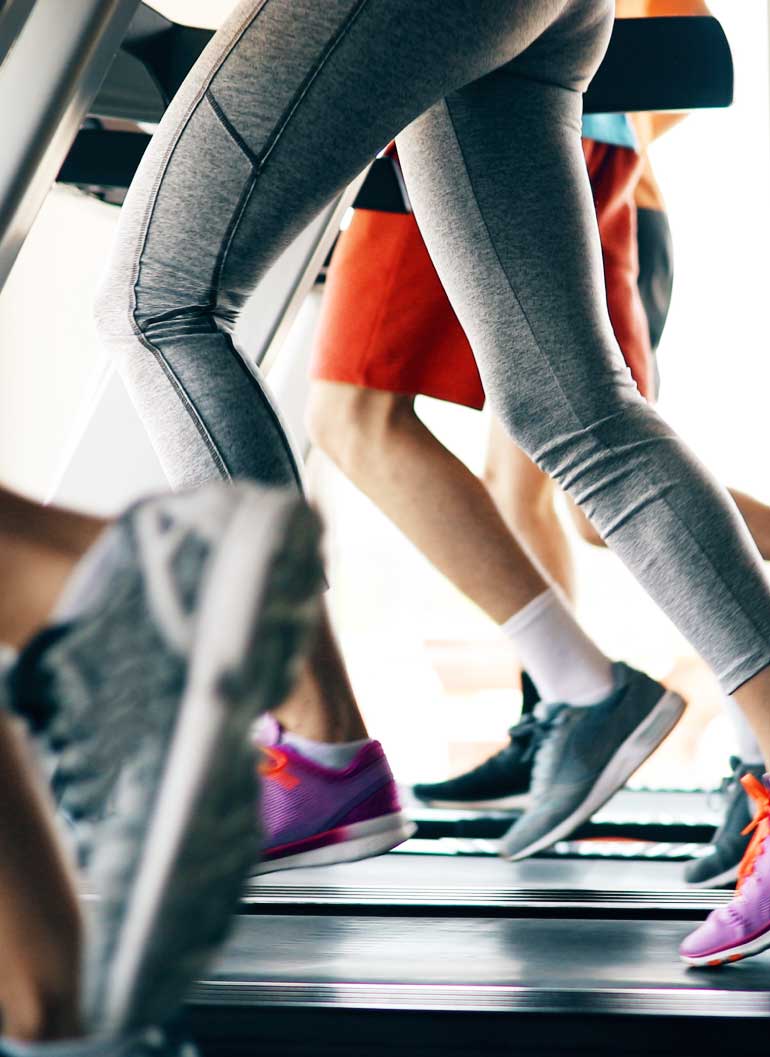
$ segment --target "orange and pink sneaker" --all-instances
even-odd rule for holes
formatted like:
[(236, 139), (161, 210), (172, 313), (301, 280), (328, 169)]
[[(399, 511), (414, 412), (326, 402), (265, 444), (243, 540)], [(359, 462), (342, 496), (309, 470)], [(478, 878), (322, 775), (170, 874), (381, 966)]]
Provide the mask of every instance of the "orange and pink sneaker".
[(714, 967), (748, 958), (770, 947), (770, 813), (770, 779), (766, 774), (761, 782), (752, 774), (745, 774), (740, 782), (756, 807), (755, 818), (743, 833), (754, 833), (740, 865), (736, 895), (729, 904), (712, 912), (703, 924), (684, 941), (680, 948), (680, 955), (687, 964), (697, 967)]
[(337, 770), (326, 767), (303, 755), (293, 746), (281, 743), (281, 727), (276, 721), (264, 722), (258, 737), (263, 756), (259, 769), (262, 780), (261, 814), (264, 834), (261, 861), (253, 871), (255, 875), (279, 870), (351, 861), (375, 856), (390, 850), (412, 836), (416, 828), (402, 812), (397, 787), (381, 745), (376, 741), (367, 741), (346, 767)]

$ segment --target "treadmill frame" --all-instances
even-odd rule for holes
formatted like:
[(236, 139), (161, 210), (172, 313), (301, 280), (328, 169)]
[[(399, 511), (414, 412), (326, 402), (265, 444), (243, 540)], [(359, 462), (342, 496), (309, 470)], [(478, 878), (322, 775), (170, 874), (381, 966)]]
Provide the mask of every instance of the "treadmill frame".
[[(35, 218), (71, 146), (139, 6), (139, 0), (14, 0), (0, 20), (0, 126), (3, 130), (3, 150), (0, 154), (0, 290), (4, 285)], [(30, 79), (29, 70), (36, 70), (36, 76)]]

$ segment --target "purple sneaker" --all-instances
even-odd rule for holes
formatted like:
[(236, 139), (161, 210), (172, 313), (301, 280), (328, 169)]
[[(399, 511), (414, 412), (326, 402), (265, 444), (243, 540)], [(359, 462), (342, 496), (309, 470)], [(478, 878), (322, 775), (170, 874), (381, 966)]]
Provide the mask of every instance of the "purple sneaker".
[(285, 869), (332, 864), (371, 857), (390, 850), (412, 836), (417, 827), (402, 813), (396, 785), (382, 747), (377, 741), (367, 742), (345, 768), (336, 770), (325, 767), (301, 754), (292, 746), (279, 744), (281, 726), (273, 721), (270, 736), (263, 725), (258, 739), (264, 758), (259, 768), (262, 779), (261, 809), (265, 838), (261, 861), (253, 871), (254, 875)]
[(740, 866), (736, 895), (728, 905), (712, 912), (703, 924), (684, 941), (680, 948), (680, 955), (689, 965), (699, 967), (713, 967), (750, 957), (770, 947), (770, 843), (767, 839), (770, 834), (770, 779), (766, 774), (762, 782), (750, 773), (741, 777), (741, 784), (757, 806), (754, 820), (743, 833), (754, 831)]

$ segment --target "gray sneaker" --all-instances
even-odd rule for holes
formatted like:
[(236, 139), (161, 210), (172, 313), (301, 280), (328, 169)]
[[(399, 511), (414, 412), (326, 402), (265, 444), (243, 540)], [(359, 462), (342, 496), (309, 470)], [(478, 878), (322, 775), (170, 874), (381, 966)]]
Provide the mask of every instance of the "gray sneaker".
[(279, 704), (288, 691), (301, 646), (314, 622), (322, 577), (317, 519), (295, 495), (245, 484), (216, 484), (185, 494), (149, 500), (134, 507), (101, 539), (92, 561), (105, 575), (89, 577), (89, 561), (79, 571), (81, 603), (68, 623), (50, 629), (23, 652), (11, 676), (14, 707), (23, 715), (33, 705), (32, 722), (59, 757), (64, 806), (71, 814), (94, 819), (95, 844), (87, 878), (98, 894), (89, 928), (85, 1021), (88, 1031), (124, 1034), (166, 1019), (222, 940), (259, 845), (255, 807), (255, 762), (248, 731), (257, 715)]
[(764, 765), (746, 765), (738, 757), (730, 757), (732, 775), (724, 781), (721, 792), (724, 796), (724, 821), (715, 834), (708, 854), (687, 864), (684, 875), (687, 883), (694, 887), (729, 887), (737, 881), (740, 864), (752, 836), (742, 833), (751, 822), (754, 814), (754, 808), (739, 781), (745, 774), (752, 774), (761, 781), (765, 771)]
[(500, 855), (513, 860), (525, 858), (565, 838), (609, 800), (666, 737), (681, 717), (685, 706), (681, 698), (644, 674), (618, 662), (613, 667), (616, 689), (605, 702), (589, 707), (550, 706), (535, 755), (531, 790), (532, 808), (523, 814), (501, 840)]

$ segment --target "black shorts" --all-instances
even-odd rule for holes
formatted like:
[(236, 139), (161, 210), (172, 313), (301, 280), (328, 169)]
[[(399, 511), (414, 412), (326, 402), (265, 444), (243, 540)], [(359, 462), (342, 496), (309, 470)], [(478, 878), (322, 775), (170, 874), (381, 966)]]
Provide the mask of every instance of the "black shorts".
[(639, 277), (637, 282), (649, 324), (652, 351), (656, 352), (661, 340), (671, 303), (674, 269), (672, 236), (667, 216), (663, 211), (640, 208), (638, 214)]

